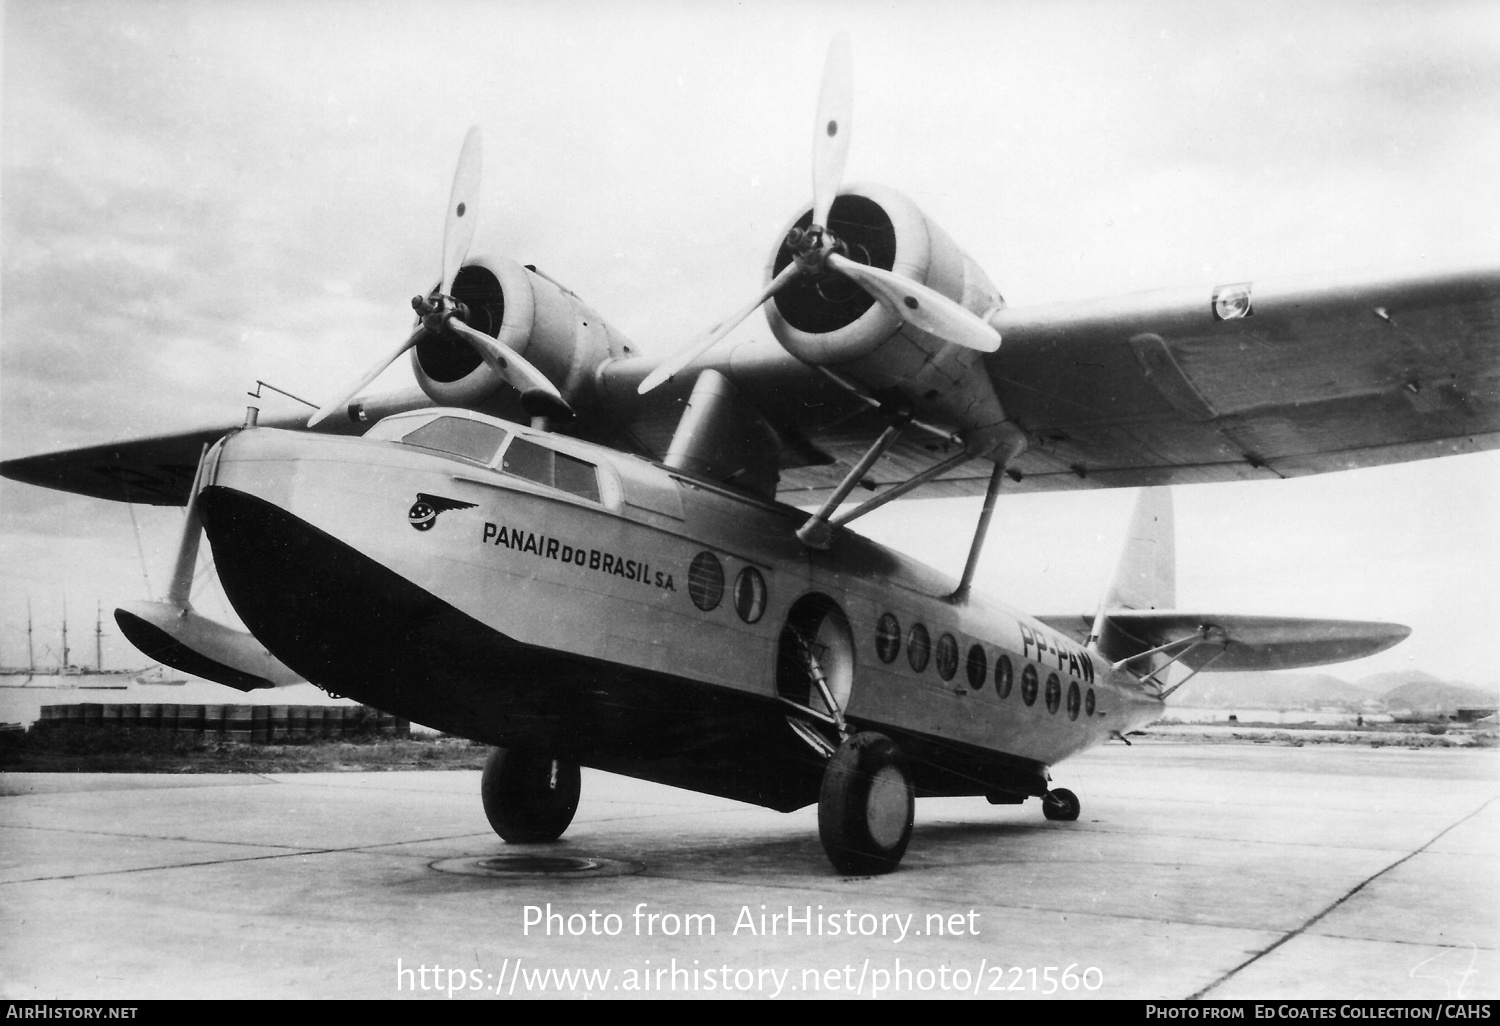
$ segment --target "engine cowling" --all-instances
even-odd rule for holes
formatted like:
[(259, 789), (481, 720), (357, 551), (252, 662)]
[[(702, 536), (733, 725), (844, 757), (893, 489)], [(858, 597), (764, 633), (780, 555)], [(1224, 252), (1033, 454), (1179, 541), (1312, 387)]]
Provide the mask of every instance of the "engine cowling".
[[(604, 360), (632, 355), (629, 343), (571, 291), (533, 269), (504, 258), (481, 258), (468, 261), (456, 275), (451, 293), (467, 310), (466, 323), (511, 348), (540, 370), (571, 403), (581, 391), (592, 386), (593, 371)], [(450, 334), (428, 334), (412, 349), (412, 367), (419, 385), (438, 405), (468, 408), (481, 408), (495, 401), (504, 383), (469, 344)]]
[[(903, 321), (850, 279), (834, 271), (796, 277), (766, 304), (767, 321), (780, 344), (804, 363), (828, 367), (880, 399), (897, 401), (921, 420), (960, 433), (974, 454), (988, 453), (997, 443), (998, 427), (1005, 419), (979, 352), (947, 342)], [(893, 189), (862, 184), (843, 190), (831, 206), (828, 230), (846, 246), (848, 259), (888, 270), (926, 285), (982, 317), (1004, 306), (1003, 298), (978, 265), (910, 201)], [(767, 280), (785, 268), (794, 256), (784, 241), (772, 255)], [(810, 209), (789, 226), (805, 228), (812, 221)]]
[[(980, 267), (913, 203), (895, 190), (875, 185), (860, 185), (843, 190), (833, 203), (827, 228), (845, 244), (850, 259), (900, 274), (936, 290), (981, 316), (1003, 305), (1003, 299)], [(776, 339), (791, 353), (809, 364), (836, 366), (868, 356), (901, 330), (903, 322), (852, 281), (835, 273), (800, 277), (777, 293), (766, 312)], [(768, 281), (792, 261), (792, 251), (784, 240), (773, 254), (768, 269)], [(807, 228), (813, 215), (810, 208), (788, 227)]]

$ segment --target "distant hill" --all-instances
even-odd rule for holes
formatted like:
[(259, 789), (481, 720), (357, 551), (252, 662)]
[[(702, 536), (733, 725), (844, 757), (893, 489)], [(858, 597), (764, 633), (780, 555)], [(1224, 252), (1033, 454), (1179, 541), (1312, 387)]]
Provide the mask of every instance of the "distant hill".
[(1327, 674), (1281, 672), (1204, 673), (1186, 684), (1173, 698), (1171, 704), (1200, 707), (1227, 708), (1299, 709), (1330, 706), (1358, 708), (1374, 697), (1375, 693)]
[(1386, 706), (1393, 711), (1403, 709), (1415, 712), (1437, 712), (1450, 716), (1460, 707), (1500, 706), (1500, 695), (1492, 688), (1481, 688), (1459, 682), (1434, 681), (1415, 681), (1397, 686), (1383, 695)]
[(1432, 685), (1445, 683), (1442, 679), (1420, 670), (1405, 670), (1365, 676), (1359, 679), (1357, 685), (1381, 696), (1399, 687), (1410, 684)]
[(1241, 708), (1284, 709), (1346, 708), (1354, 712), (1378, 707), (1394, 712), (1440, 713), (1451, 716), (1459, 707), (1500, 705), (1500, 688), (1476, 686), (1463, 681), (1445, 681), (1427, 672), (1412, 670), (1366, 676), (1354, 684), (1324, 673), (1287, 671), (1232, 673), (1203, 673), (1189, 682), (1168, 701), (1172, 706), (1227, 709)]

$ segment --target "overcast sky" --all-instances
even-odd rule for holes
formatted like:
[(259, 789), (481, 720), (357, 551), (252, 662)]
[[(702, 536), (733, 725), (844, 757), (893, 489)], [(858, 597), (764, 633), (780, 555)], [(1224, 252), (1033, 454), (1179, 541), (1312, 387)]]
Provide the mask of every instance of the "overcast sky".
[[(485, 177), (475, 249), (535, 263), (576, 289), (647, 354), (661, 354), (750, 297), (784, 220), (809, 199), (812, 114), (828, 39), (842, 29), (853, 41), (856, 100), (848, 181), (877, 180), (905, 192), (980, 262), (1013, 305), (1361, 266), (1429, 270), (1500, 262), (1500, 4), (1410, 3), (1119, 4), (651, 2), (449, 3), (7, 1), (4, 13), (0, 455), (6, 457), (214, 423), (236, 424), (256, 378), (322, 400), (410, 330), (409, 297), (437, 280), (443, 209), (464, 130), (485, 127)], [(1408, 667), (1477, 682), (1495, 680), (1492, 633), (1500, 613), (1500, 461), (1486, 454), (1305, 480), (1178, 489), (1180, 604), (1211, 610), (1396, 620), (1418, 631), (1389, 654), (1331, 671), (1350, 677)], [(94, 613), (166, 587), (179, 513), (104, 503), (0, 483), (0, 663), (23, 660), (27, 598), (49, 646), (66, 596), (78, 644)], [(978, 586), (1031, 612), (1090, 612), (1110, 569), (1134, 494), (1011, 497), (1002, 502)], [(900, 504), (866, 529), (956, 574), (978, 500)], [(763, 319), (754, 316), (734, 334), (771, 344)], [(119, 666), (141, 662), (116, 638), (105, 657)], [(402, 361), (376, 387), (411, 382)]]

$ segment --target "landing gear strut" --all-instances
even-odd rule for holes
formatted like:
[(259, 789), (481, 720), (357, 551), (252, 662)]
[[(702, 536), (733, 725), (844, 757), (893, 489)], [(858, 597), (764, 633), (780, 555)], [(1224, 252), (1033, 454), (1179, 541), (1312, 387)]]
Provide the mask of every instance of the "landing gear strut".
[(892, 872), (900, 862), (910, 839), (914, 813), (914, 791), (904, 758), (890, 739), (872, 731), (849, 736), (836, 750), (825, 769), (819, 801), (819, 834), (826, 853), (837, 871), (850, 875), (872, 875)]
[(1069, 822), (1078, 820), (1082, 804), (1073, 792), (1064, 788), (1058, 788), (1047, 792), (1041, 801), (1044, 815), (1048, 820)]
[(511, 843), (542, 843), (556, 840), (569, 826), (577, 808), (581, 783), (579, 765), (554, 758), (547, 754), (494, 748), (488, 758), (481, 781), (481, 792), (484, 809), (491, 826), (500, 837)]

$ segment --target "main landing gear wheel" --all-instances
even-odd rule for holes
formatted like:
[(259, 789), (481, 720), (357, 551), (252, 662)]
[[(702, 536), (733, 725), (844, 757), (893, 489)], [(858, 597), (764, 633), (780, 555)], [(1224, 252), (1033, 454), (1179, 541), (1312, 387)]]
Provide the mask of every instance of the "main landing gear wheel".
[(581, 777), (578, 765), (538, 753), (494, 748), (488, 758), (481, 781), (481, 792), (484, 810), (492, 827), (499, 836), (509, 843), (540, 843), (554, 841), (567, 829), (576, 811), (580, 795)]
[(1050, 790), (1043, 798), (1042, 805), (1044, 815), (1048, 820), (1069, 822), (1078, 820), (1082, 804), (1073, 792), (1064, 788)]
[(911, 837), (914, 813), (914, 795), (910, 775), (900, 751), (890, 739), (878, 733), (866, 732), (853, 735), (840, 745), (825, 768), (819, 801), (819, 834), (826, 853), (836, 870), (847, 875), (871, 875), (888, 873), (898, 866)]

